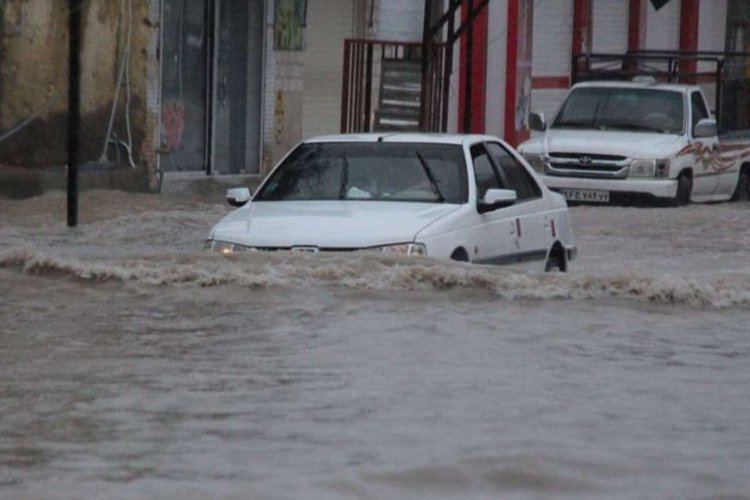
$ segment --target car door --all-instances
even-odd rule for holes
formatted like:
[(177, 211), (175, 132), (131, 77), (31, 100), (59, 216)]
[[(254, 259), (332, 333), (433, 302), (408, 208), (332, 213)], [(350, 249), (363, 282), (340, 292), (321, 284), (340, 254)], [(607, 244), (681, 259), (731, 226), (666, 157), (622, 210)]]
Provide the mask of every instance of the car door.
[[(518, 217), (518, 211), (515, 206), (509, 206), (480, 214), (477, 206), (477, 223), (473, 228), (473, 248), (468, 249), (471, 254), (471, 260), (478, 263), (491, 264), (511, 264), (518, 263), (518, 256), (521, 251), (520, 237), (521, 233)], [(476, 188), (477, 201), (483, 198), (488, 189), (500, 189), (505, 188), (497, 169), (484, 145), (480, 143), (472, 146), (470, 150)]]
[[(693, 179), (693, 187), (692, 198), (698, 201), (705, 199), (713, 195), (719, 181), (719, 173), (715, 167), (718, 153), (718, 135), (713, 137), (693, 138), (695, 155)], [(691, 136), (693, 135), (696, 124), (702, 119), (711, 117), (701, 93), (693, 90), (690, 95)]]
[(552, 214), (550, 214), (547, 201), (543, 198), (541, 188), (525, 167), (508, 148), (500, 143), (488, 142), (486, 147), (507, 189), (512, 189), (516, 191), (517, 197), (513, 210), (516, 221), (520, 251), (518, 255), (518, 261), (525, 263), (530, 263), (532, 267), (540, 267), (536, 263), (541, 260), (542, 266), (546, 259), (548, 250), (551, 248), (555, 224)]

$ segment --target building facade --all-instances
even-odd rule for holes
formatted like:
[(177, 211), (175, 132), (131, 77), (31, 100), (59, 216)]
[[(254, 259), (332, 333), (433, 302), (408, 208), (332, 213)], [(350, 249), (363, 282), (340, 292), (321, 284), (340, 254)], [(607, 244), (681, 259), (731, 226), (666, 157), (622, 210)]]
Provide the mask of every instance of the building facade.
[[(90, 0), (83, 3), (81, 74), (82, 127), (79, 132), (84, 159), (92, 171), (129, 171), (144, 189), (158, 190), (169, 177), (241, 176), (262, 177), (295, 143), (315, 135), (337, 133), (341, 129), (345, 39), (421, 42), (425, 27), (425, 3), (430, 6), (427, 24), (436, 20), (453, 3), (447, 0), (154, 0)], [(750, 0), (477, 0), (473, 4), (486, 4), (473, 21), (470, 45), (465, 31), (455, 43), (445, 90), (446, 131), (487, 132), (516, 144), (528, 136), (528, 115), (533, 110), (553, 114), (571, 83), (574, 54), (623, 53), (629, 50), (750, 51)], [(67, 135), (68, 2), (64, 0), (1, 0), (0, 9), (0, 167), (50, 172), (66, 163)], [(468, 0), (463, 0), (453, 20), (456, 28), (469, 19)], [(367, 123), (372, 123), (378, 110), (368, 107)], [(447, 27), (436, 34), (437, 42), (447, 39)], [(750, 122), (750, 110), (738, 119)], [(750, 99), (737, 101), (741, 109)]]
[[(81, 128), (79, 136), (86, 171), (133, 170), (138, 186), (157, 191), (165, 178), (238, 175), (261, 176), (293, 145), (311, 135), (338, 132), (344, 39), (376, 35), (379, 6), (367, 0), (92, 0), (83, 3), (81, 65)], [(4, 169), (25, 172), (49, 171), (63, 182), (60, 171), (67, 159), (68, 2), (64, 0), (0, 0), (0, 180)]]
[[(460, 130), (465, 111), (461, 97), (466, 92), (472, 92), (471, 130), (499, 135), (515, 145), (529, 137), (528, 116), (531, 111), (545, 113), (548, 117), (555, 112), (571, 84), (574, 56), (590, 54), (620, 54), (650, 51), (713, 52), (750, 52), (747, 17), (750, 12), (750, 1), (743, 0), (506, 0), (489, 2), (486, 17), (478, 17), (475, 25), (473, 70), (475, 74), (470, 89), (465, 88), (463, 68), (467, 63), (463, 55), (455, 65), (452, 86), (450, 130)], [(715, 101), (715, 81), (709, 78), (709, 73), (717, 71), (714, 63), (694, 61), (687, 63), (711, 101)], [(748, 108), (743, 115), (750, 115)]]

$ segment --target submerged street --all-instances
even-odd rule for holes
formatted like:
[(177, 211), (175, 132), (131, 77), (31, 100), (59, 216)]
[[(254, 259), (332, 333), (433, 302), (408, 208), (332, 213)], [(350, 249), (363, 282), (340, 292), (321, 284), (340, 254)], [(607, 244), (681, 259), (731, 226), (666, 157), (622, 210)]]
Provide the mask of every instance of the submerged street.
[(65, 228), (65, 194), (56, 192), (25, 201), (0, 201), (0, 498), (543, 498), (547, 497), (592, 498), (748, 498), (750, 454), (750, 240), (748, 203), (697, 205), (681, 208), (571, 207), (579, 256), (569, 274), (523, 274), (502, 268), (365, 254), (327, 255), (246, 253), (226, 257), (201, 250), (209, 227), (231, 209), (217, 199), (93, 191), (81, 194), (81, 226)]

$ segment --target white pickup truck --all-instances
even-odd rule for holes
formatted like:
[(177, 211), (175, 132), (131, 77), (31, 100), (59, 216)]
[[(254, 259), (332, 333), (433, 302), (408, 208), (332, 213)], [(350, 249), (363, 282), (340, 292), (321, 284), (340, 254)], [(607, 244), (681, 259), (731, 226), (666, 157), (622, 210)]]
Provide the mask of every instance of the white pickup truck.
[(552, 121), (548, 125), (543, 114), (532, 113), (530, 127), (538, 133), (517, 148), (534, 168), (544, 174), (542, 179), (550, 189), (561, 192), (568, 201), (599, 203), (645, 198), (662, 200), (674, 205), (683, 205), (693, 201), (747, 200), (750, 195), (750, 136), (743, 139), (719, 137), (716, 120), (712, 118), (706, 100), (699, 87), (695, 85), (603, 81), (579, 83), (573, 86)]

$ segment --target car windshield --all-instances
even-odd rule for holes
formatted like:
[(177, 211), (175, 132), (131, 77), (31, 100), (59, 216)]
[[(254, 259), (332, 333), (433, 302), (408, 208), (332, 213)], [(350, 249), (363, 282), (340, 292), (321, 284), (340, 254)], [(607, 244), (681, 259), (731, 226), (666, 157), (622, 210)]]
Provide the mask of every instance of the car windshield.
[(682, 94), (666, 90), (612, 87), (608, 88), (592, 87), (574, 89), (561, 109), (551, 128), (569, 128), (647, 132), (674, 134), (682, 133), (684, 128)]
[(253, 201), (326, 200), (365, 200), (443, 203), (465, 203), (468, 195), (466, 172), (463, 150), (460, 145), (420, 143), (402, 143), (373, 142), (369, 143), (308, 143), (298, 146), (282, 163), (258, 192)]

